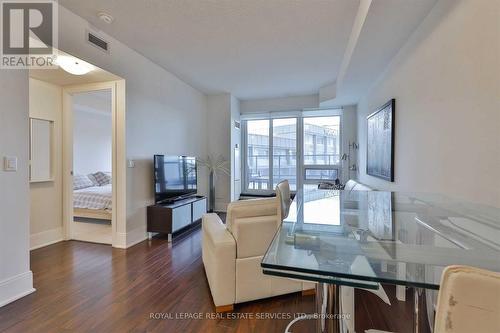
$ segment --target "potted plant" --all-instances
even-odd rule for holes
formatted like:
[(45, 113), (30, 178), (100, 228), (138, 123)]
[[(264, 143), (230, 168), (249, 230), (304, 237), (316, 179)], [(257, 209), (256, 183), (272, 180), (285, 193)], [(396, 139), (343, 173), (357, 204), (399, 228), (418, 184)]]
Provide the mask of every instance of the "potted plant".
[(215, 208), (215, 187), (217, 175), (222, 173), (223, 174), (230, 175), (230, 171), (228, 167), (228, 161), (220, 154), (217, 158), (213, 155), (208, 155), (207, 159), (198, 159), (198, 163), (202, 166), (206, 167), (209, 173), (209, 204), (208, 211), (213, 212)]

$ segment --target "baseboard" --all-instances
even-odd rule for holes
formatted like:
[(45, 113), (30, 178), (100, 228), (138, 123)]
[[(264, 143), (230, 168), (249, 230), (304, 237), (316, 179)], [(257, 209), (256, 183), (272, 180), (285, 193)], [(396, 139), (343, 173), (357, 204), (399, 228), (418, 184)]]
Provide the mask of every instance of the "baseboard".
[(58, 227), (60, 228), (56, 228), (30, 235), (30, 250), (32, 250), (47, 246), (64, 240), (63, 231), (63, 227)]
[(147, 239), (148, 237), (147, 233), (146, 228), (137, 228), (127, 232), (126, 241), (126, 247), (128, 248), (133, 246)]
[(148, 237), (147, 233), (145, 228), (137, 228), (125, 233), (116, 233), (116, 237), (113, 243), (113, 247), (117, 248), (126, 249), (131, 247), (147, 239)]
[(127, 234), (125, 233), (116, 232), (115, 238), (112, 241), (112, 246), (116, 248), (126, 249), (127, 248), (126, 243)]
[(0, 307), (1, 307), (34, 292), (35, 290), (33, 287), (33, 277), (31, 271), (28, 271), (2, 281), (0, 281)]

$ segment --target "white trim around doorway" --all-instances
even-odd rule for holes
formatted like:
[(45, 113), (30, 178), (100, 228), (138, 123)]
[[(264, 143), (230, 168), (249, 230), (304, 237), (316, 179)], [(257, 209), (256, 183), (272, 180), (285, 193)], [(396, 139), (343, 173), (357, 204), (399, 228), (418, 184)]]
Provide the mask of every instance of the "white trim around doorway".
[(125, 133), (126, 124), (125, 121), (125, 80), (69, 86), (63, 87), (63, 162), (63, 233), (65, 241), (73, 238), (72, 222), (74, 217), (73, 214), (73, 122), (72, 95), (78, 93), (101, 90), (110, 89), (112, 93), (112, 180), (112, 246), (119, 248), (126, 248), (126, 237), (121, 236), (126, 234), (126, 156)]

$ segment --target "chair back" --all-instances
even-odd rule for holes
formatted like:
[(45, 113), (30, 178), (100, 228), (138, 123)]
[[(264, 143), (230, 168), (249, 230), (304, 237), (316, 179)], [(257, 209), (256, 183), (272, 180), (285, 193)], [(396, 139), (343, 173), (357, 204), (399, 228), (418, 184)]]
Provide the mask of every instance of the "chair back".
[(461, 266), (449, 266), (443, 271), (438, 298), (434, 332), (439, 333), (500, 332), (500, 273), (492, 272), (473, 267)]
[(279, 207), (282, 221), (288, 216), (291, 203), (290, 192), (290, 188), (288, 180), (284, 180), (277, 184), (275, 191), (276, 189), (276, 196), (279, 202)]

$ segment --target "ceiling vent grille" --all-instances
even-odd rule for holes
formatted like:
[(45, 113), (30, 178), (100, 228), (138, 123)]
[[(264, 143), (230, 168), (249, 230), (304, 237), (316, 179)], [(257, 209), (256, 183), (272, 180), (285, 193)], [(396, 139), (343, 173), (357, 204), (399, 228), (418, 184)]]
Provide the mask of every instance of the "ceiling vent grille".
[(107, 53), (109, 53), (109, 43), (100, 37), (91, 32), (87, 32), (87, 37), (86, 39), (88, 43), (94, 46)]

